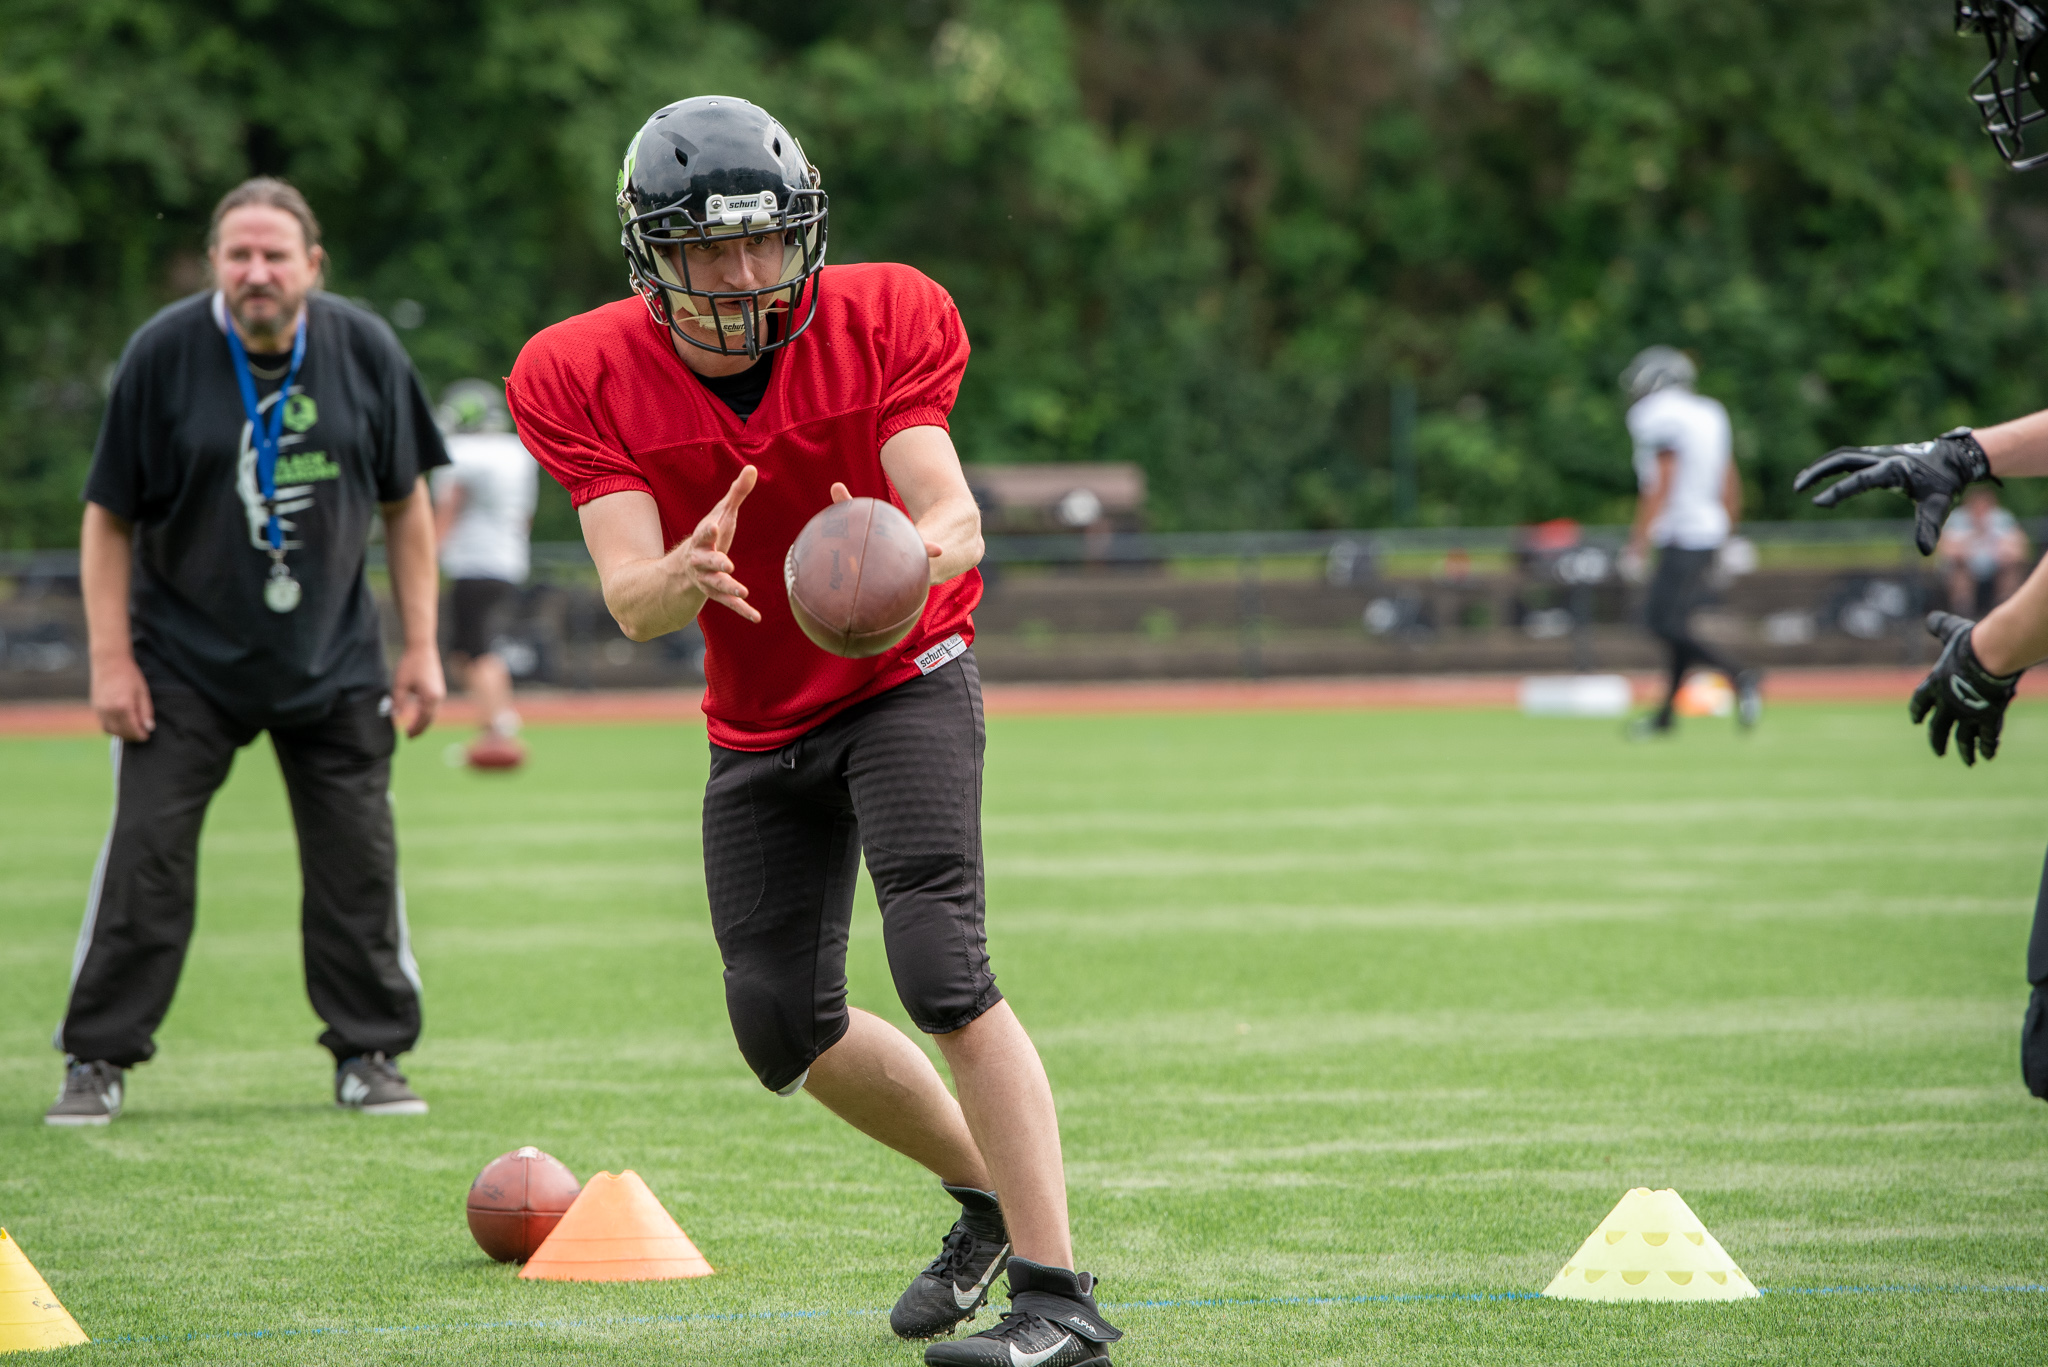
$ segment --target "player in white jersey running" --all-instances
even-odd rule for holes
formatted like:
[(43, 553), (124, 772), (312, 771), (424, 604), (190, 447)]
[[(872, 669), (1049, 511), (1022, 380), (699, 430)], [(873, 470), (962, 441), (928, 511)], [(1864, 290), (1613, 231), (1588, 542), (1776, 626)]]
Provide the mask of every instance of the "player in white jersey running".
[(1661, 709), (1636, 723), (1635, 735), (1667, 734), (1673, 726), (1677, 695), (1688, 671), (1702, 665), (1725, 674), (1736, 692), (1738, 721), (1746, 728), (1754, 725), (1761, 711), (1758, 677), (1691, 633), (1690, 618), (1707, 594), (1709, 572), (1740, 511), (1741, 485), (1733, 459), (1728, 414), (1720, 403), (1693, 391), (1697, 370), (1686, 354), (1668, 346), (1650, 346), (1637, 355), (1619, 379), (1631, 402), (1626, 421), (1634, 446), (1634, 465), (1641, 493), (1626, 555), (1640, 565), (1653, 545), (1659, 551), (1647, 603), (1647, 625), (1669, 650), (1668, 687)]
[(481, 768), (509, 768), (523, 762), (510, 670), (494, 644), (507, 625), (530, 569), (530, 530), (537, 497), (537, 465), (515, 434), (500, 386), (469, 378), (448, 386), (437, 409), (452, 464), (436, 472), (431, 483), (442, 573), (452, 582), (450, 663), (455, 677), (477, 706), (481, 730), (466, 752), (470, 765)]

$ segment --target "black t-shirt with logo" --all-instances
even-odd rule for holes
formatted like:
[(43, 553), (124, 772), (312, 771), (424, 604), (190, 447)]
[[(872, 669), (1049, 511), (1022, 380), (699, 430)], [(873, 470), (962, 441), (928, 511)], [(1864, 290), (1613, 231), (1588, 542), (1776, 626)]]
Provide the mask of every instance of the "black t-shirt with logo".
[[(216, 295), (209, 292), (169, 305), (132, 336), (118, 366), (83, 497), (136, 525), (131, 607), (137, 659), (147, 676), (182, 681), (249, 726), (294, 725), (319, 718), (342, 692), (386, 685), (377, 613), (365, 577), (366, 546), (378, 504), (408, 498), (420, 474), (449, 460), (418, 377), (391, 329), (372, 313), (324, 292), (309, 296), (305, 358), (285, 407), (275, 482), (288, 568), (304, 589), (301, 604), (289, 614), (269, 611), (263, 593), (272, 564), (254, 448)], [(287, 358), (255, 356), (256, 386), (264, 417), (278, 400)]]

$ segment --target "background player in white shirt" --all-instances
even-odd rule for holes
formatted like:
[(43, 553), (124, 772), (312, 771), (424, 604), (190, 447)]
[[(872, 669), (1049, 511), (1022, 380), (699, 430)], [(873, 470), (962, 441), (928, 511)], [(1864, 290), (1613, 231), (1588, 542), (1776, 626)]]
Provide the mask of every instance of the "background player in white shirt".
[(513, 767), (522, 761), (510, 671), (492, 645), (507, 625), (529, 572), (531, 524), (537, 497), (537, 465), (514, 434), (501, 387), (484, 380), (455, 381), (443, 394), (437, 412), (452, 464), (436, 472), (432, 484), (441, 569), (452, 584), (450, 661), (453, 677), (476, 703), (482, 730), (467, 752), (470, 764), (479, 767)]
[(1672, 729), (1676, 695), (1689, 669), (1702, 665), (1726, 674), (1737, 694), (1737, 716), (1744, 728), (1754, 725), (1761, 711), (1758, 677), (1691, 633), (1690, 618), (1706, 596), (1708, 576), (1740, 510), (1741, 486), (1732, 457), (1729, 417), (1721, 403), (1693, 392), (1696, 369), (1686, 354), (1668, 346), (1650, 346), (1637, 355), (1619, 379), (1632, 401), (1626, 419), (1633, 443), (1640, 497), (1626, 553), (1628, 560), (1640, 566), (1652, 545), (1659, 551), (1648, 598), (1647, 624), (1669, 651), (1668, 689), (1660, 710), (1638, 723), (1637, 734), (1662, 734)]

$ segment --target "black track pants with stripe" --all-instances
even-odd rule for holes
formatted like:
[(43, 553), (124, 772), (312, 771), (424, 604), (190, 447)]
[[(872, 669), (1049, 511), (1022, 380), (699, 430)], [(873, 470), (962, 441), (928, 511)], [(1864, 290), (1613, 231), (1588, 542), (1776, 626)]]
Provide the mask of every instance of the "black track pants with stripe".
[[(74, 960), (70, 998), (55, 1043), (74, 1057), (131, 1066), (154, 1055), (154, 1033), (170, 1007), (194, 925), (198, 841), (206, 808), (230, 770), (235, 752), (258, 734), (191, 690), (151, 683), (157, 728), (147, 743), (113, 742), (117, 803), (94, 878)], [(305, 983), (312, 1006), (328, 1027), (319, 1040), (339, 1059), (376, 1050), (395, 1055), (415, 1044), (420, 1028), (419, 982), (407, 935), (389, 795), (389, 770), (396, 739), (383, 692), (345, 694), (323, 719), (269, 733), (288, 791), (300, 852)]]

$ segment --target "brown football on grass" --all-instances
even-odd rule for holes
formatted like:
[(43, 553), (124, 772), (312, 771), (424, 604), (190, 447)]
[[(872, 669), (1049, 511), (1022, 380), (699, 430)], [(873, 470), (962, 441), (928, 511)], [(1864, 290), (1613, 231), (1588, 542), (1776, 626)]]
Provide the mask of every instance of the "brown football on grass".
[(930, 590), (930, 564), (921, 535), (908, 517), (891, 503), (871, 498), (856, 498), (828, 506), (809, 521), (785, 557), (785, 585), (793, 616), (808, 638), (830, 653), (847, 658), (868, 658), (882, 653), (902, 641), (918, 623)]
[(563, 1163), (530, 1145), (493, 1159), (476, 1178), (467, 1196), (468, 1225), (479, 1246), (492, 1258), (502, 1262), (523, 1262), (532, 1256), (580, 1194), (580, 1183)]

